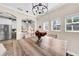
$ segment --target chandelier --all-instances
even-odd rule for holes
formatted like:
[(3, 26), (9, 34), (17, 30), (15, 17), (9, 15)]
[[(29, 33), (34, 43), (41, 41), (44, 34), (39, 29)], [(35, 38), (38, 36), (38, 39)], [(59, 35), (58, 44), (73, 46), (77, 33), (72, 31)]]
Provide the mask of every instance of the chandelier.
[(33, 5), (32, 10), (34, 15), (41, 15), (45, 14), (48, 10), (48, 4), (46, 3), (32, 3), (32, 7)]

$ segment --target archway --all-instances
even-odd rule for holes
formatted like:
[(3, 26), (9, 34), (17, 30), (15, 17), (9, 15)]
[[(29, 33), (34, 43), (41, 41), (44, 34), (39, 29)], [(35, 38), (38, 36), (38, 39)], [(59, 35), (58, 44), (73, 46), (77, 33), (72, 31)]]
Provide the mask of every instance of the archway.
[(35, 29), (35, 21), (31, 19), (26, 19), (28, 20), (22, 20), (22, 32), (24, 37), (25, 35), (25, 38), (29, 37), (34, 35)]

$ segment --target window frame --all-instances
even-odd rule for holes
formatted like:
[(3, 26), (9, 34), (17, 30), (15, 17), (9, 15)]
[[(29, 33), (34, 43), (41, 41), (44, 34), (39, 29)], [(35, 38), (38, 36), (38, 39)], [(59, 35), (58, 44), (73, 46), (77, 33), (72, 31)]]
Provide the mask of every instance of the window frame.
[[(67, 25), (71, 24), (79, 24), (79, 22), (73, 22), (74, 18), (79, 16), (79, 13), (78, 15), (74, 15), (66, 16), (65, 19), (65, 32), (79, 32), (79, 30), (77, 31), (78, 30), (73, 30), (73, 25), (72, 26), (72, 30), (67, 30)], [(72, 19), (72, 23), (67, 23), (67, 19), (68, 17)]]
[[(60, 32), (61, 30), (61, 20), (58, 20), (61, 18), (53, 18), (55, 19), (51, 20), (51, 31), (55, 31)], [(55, 30), (53, 29), (53, 25), (54, 21), (56, 21), (57, 20), (60, 24), (60, 29), (58, 31), (57, 29)]]

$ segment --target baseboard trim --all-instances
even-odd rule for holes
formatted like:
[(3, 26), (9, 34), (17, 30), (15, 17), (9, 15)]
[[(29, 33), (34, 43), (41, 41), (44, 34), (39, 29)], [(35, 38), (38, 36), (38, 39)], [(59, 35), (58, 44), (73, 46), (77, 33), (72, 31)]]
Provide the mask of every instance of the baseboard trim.
[(76, 54), (70, 51), (68, 51), (66, 52), (74, 56), (79, 56), (79, 54)]

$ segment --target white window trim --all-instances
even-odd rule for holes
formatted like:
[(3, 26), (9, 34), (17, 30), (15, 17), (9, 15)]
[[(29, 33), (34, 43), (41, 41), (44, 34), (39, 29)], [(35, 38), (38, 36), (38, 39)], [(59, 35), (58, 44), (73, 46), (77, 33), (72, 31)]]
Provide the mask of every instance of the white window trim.
[[(54, 30), (52, 26), (54, 25), (52, 24), (54, 20), (51, 20), (51, 31), (53, 31), (60, 32), (61, 30), (62, 29), (58, 30)], [(54, 19), (60, 21), (58, 19), (60, 18), (56, 18)], [(60, 24), (61, 26), (61, 21)]]
[[(74, 31), (72, 27), (72, 30), (66, 30), (66, 26), (67, 24), (71, 24), (71, 23), (67, 23), (67, 21), (66, 23), (67, 17), (71, 17), (72, 18), (72, 24), (73, 22), (73, 18), (79, 16), (79, 15), (73, 15), (69, 16), (66, 16), (65, 19), (65, 32), (79, 32), (79, 31)], [(75, 22), (75, 24), (78, 23), (79, 23), (79, 22)]]

